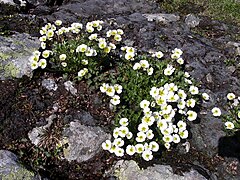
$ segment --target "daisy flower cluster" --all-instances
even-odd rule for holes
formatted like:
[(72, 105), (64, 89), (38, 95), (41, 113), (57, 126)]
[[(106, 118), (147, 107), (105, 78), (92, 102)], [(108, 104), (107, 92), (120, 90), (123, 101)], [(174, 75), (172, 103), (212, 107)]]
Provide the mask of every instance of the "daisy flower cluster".
[[(106, 32), (102, 32), (104, 22), (100, 20), (90, 21), (92, 22), (87, 22), (85, 26), (81, 23), (76, 22), (65, 28), (61, 20), (57, 20), (53, 23), (48, 23), (40, 29), (40, 33), (41, 37), (39, 38), (41, 45), (39, 51), (35, 51), (29, 61), (32, 71), (39, 67), (43, 69), (47, 67), (48, 63), (52, 65), (51, 67), (63, 69), (63, 71), (75, 71), (80, 79), (81, 78), (84, 77), (87, 73), (96, 71), (90, 71), (89, 68), (96, 69), (97, 64), (99, 66), (98, 62), (103, 57), (116, 49), (116, 45), (122, 40), (122, 36), (124, 33), (122, 29), (117, 29), (109, 30)], [(128, 49), (129, 54), (133, 50)], [(71, 44), (67, 42), (71, 39)]]
[(125, 55), (124, 56), (126, 60), (130, 60), (133, 61), (135, 56), (137, 55), (136, 49), (132, 47), (124, 46), (125, 47), (121, 47), (121, 50), (125, 52)]
[(184, 61), (181, 57), (181, 56), (183, 53), (184, 52), (180, 49), (176, 48), (173, 50), (172, 51), (171, 58), (176, 60), (180, 65), (184, 64)]
[[(141, 155), (143, 159), (147, 161), (152, 160), (153, 156), (153, 153), (159, 151), (159, 142), (156, 142), (154, 139), (161, 137), (164, 144), (167, 149), (171, 148), (171, 144), (176, 144), (181, 142), (181, 139), (185, 139), (188, 138), (188, 133), (186, 120), (190, 121), (194, 121), (197, 117), (197, 113), (191, 109), (195, 107), (196, 101), (191, 97), (198, 94), (197, 91), (190, 91), (191, 90), (196, 87), (190, 86), (189, 91), (190, 93), (189, 98), (186, 92), (173, 83), (167, 83), (163, 86), (158, 88), (156, 87), (152, 87), (150, 92), (149, 92), (154, 101), (151, 102), (145, 99), (141, 101), (139, 105), (143, 112), (143, 116), (141, 119), (140, 124), (137, 125), (137, 132), (138, 133), (134, 134), (128, 129), (129, 121), (127, 118), (121, 118), (119, 122), (120, 126), (115, 128), (113, 132), (113, 136), (114, 138), (113, 142), (106, 140), (102, 145), (103, 149), (108, 150), (112, 153), (114, 153), (118, 156), (123, 156), (124, 152), (131, 156), (135, 154)], [(178, 112), (183, 115), (182, 119), (176, 119), (175, 116)], [(125, 145), (125, 141), (132, 140), (133, 144)], [(155, 128), (156, 127), (158, 128), (160, 133), (156, 133)]]
[[(181, 57), (181, 56), (183, 53), (181, 49), (176, 48), (173, 50), (172, 51), (171, 57), (174, 61), (175, 59), (177, 63), (181, 65), (184, 64), (184, 60)], [(164, 75), (169, 76), (170, 76), (175, 72), (175, 68), (170, 64), (168, 64), (166, 69), (164, 71)], [(188, 76), (186, 76), (185, 82), (189, 83), (187, 84), (192, 84), (191, 80), (187, 79)]]
[[(180, 143), (183, 140), (187, 139), (189, 135), (187, 128), (188, 121), (193, 121), (197, 119), (197, 112), (194, 110), (197, 103), (197, 100), (200, 94), (198, 87), (194, 86), (189, 73), (183, 73), (183, 79), (190, 81), (182, 87), (173, 82), (169, 83), (168, 82), (159, 87), (155, 86), (152, 87), (149, 92), (151, 98), (141, 100), (139, 104), (141, 111), (141, 115), (139, 120), (133, 120), (133, 125), (129, 126), (132, 122), (128, 119), (126, 117), (119, 120), (119, 126), (113, 130), (114, 141), (106, 140), (102, 145), (103, 149), (107, 150), (111, 153), (115, 153), (118, 157), (127, 154), (131, 156), (136, 155), (141, 156), (144, 160), (149, 161), (153, 159), (154, 153), (159, 152), (159, 147), (162, 143), (167, 149), (170, 149), (172, 145)], [(133, 65), (133, 70), (138, 70), (142, 69), (145, 71), (150, 68), (149, 60), (141, 60)], [(172, 65), (168, 64), (166, 70), (174, 71), (167, 74), (164, 70), (161, 79), (165, 75), (166, 79), (171, 77), (176, 68)], [(157, 52), (151, 55), (159, 59), (163, 57), (163, 52)], [(202, 95), (207, 99), (209, 98), (208, 94), (204, 93)], [(134, 125), (136, 129), (132, 129)], [(175, 49), (177, 53), (181, 54)]]
[(154, 70), (153, 67), (150, 67), (149, 62), (146, 60), (140, 60), (140, 62), (139, 63), (135, 63), (133, 67), (134, 70), (137, 70), (142, 69), (147, 72), (148, 75), (152, 75)]
[(42, 52), (38, 51), (33, 52), (33, 53), (29, 60), (30, 65), (32, 70), (34, 70), (38, 68), (39, 67), (42, 69), (46, 68), (47, 64), (47, 60), (46, 59), (53, 55), (53, 51), (49, 50), (51, 49), (46, 49), (47, 45), (47, 41), (48, 41), (52, 40), (54, 36), (54, 32), (55, 32), (57, 28), (54, 24), (48, 23), (40, 30), (41, 37), (39, 39), (41, 43), (41, 48)]
[(46, 58), (47, 58), (52, 55), (53, 52), (50, 50), (45, 50), (42, 52), (38, 51), (34, 51), (32, 55), (29, 60), (32, 71), (33, 70), (37, 69), (39, 67), (42, 69), (46, 68), (47, 64)]
[(118, 29), (116, 30), (110, 30), (106, 32), (106, 36), (109, 37), (113, 37), (115, 41), (119, 41), (119, 43), (122, 39), (122, 36), (124, 33), (122, 29)]
[(160, 59), (165, 55), (160, 51), (159, 51), (152, 53), (151, 51), (150, 54), (152, 54), (152, 57), (156, 57), (156, 58)]
[[(149, 101), (145, 100), (141, 102), (140, 106), (145, 114), (143, 120), (148, 122), (148, 114), (152, 114), (151, 120), (149, 125), (152, 125), (156, 121), (157, 126), (162, 134), (165, 147), (169, 150), (171, 143), (179, 143), (181, 139), (186, 139), (188, 136), (188, 132), (186, 129), (187, 125), (185, 121), (194, 121), (197, 117), (197, 113), (192, 109), (196, 106), (196, 101), (194, 98), (195, 95), (198, 95), (198, 88), (195, 86), (190, 86), (188, 92), (186, 92), (173, 83), (167, 83), (160, 87), (152, 87), (150, 93), (150, 94), (154, 101), (150, 103)], [(180, 120), (175, 118), (176, 114), (182, 115)], [(152, 113), (151, 109), (150, 104), (153, 106), (154, 112)], [(155, 118), (155, 121), (152, 120)]]
[[(108, 150), (110, 153), (114, 153), (116, 156), (120, 157), (124, 156), (125, 153), (131, 156), (135, 154), (137, 154), (141, 155), (144, 160), (148, 161), (153, 159), (153, 152), (157, 152), (159, 149), (159, 145), (158, 143), (154, 141), (144, 142), (145, 140), (143, 139), (147, 139), (151, 140), (152, 139), (154, 135), (151, 129), (144, 129), (144, 126), (139, 125), (138, 129), (142, 129), (143, 131), (138, 132), (137, 137), (135, 138), (137, 143), (134, 145), (126, 145), (124, 140), (129, 140), (134, 138), (132, 131), (131, 133), (128, 127), (129, 123), (129, 122), (127, 118), (121, 118), (119, 121), (120, 127), (115, 128), (113, 132), (113, 135), (114, 139), (112, 143), (110, 140), (106, 140), (106, 141), (102, 143), (102, 147), (104, 150)], [(146, 124), (145, 127), (147, 127)]]
[[(199, 115), (195, 111), (198, 99), (201, 97), (206, 101), (210, 99), (209, 95), (205, 93), (200, 94), (198, 87), (194, 85), (194, 82), (189, 73), (182, 71), (184, 63), (182, 56), (183, 50), (176, 48), (171, 51), (170, 58), (165, 60), (163, 52), (159, 51), (148, 54), (143, 54), (134, 47), (126, 46), (119, 48), (120, 42), (122, 41), (124, 33), (121, 28), (103, 30), (104, 21), (99, 20), (88, 22), (85, 25), (81, 23), (72, 23), (69, 27), (64, 27), (61, 20), (56, 20), (53, 24), (47, 23), (40, 31), (41, 36), (39, 39), (41, 43), (39, 51), (35, 51), (29, 60), (30, 65), (33, 70), (39, 68), (43, 69), (47, 67), (59, 69), (66, 73), (76, 73), (78, 80), (85, 78), (91, 78), (85, 82), (88, 84), (95, 84), (94, 87), (100, 88), (100, 91), (110, 97), (110, 105), (113, 105), (116, 111), (116, 121), (118, 125), (113, 131), (113, 140), (107, 140), (102, 143), (102, 148), (120, 157), (126, 154), (130, 156), (141, 156), (144, 160), (148, 161), (152, 160), (154, 155), (159, 151), (161, 145), (169, 149), (189, 137), (188, 126), (191, 121), (195, 121)], [(233, 93), (229, 93), (227, 97), (235, 114), (233, 119), (227, 118), (225, 125), (227, 129), (231, 129), (240, 128), (239, 122), (240, 116), (239, 99)], [(221, 116), (221, 110), (215, 106), (212, 110), (213, 116)]]
[[(240, 97), (238, 97), (233, 93), (231, 92), (227, 94), (228, 105), (226, 109), (228, 113), (223, 115), (222, 116), (223, 121), (225, 122), (224, 124), (226, 129), (234, 131), (240, 129), (240, 105), (239, 100), (240, 102)], [(212, 111), (212, 112), (215, 117), (217, 113), (218, 116), (221, 116), (221, 110), (219, 108), (215, 107)]]
[(105, 94), (112, 98), (110, 101), (111, 104), (116, 106), (116, 105), (120, 104), (120, 98), (119, 94), (123, 93), (122, 92), (122, 88), (123, 89), (121, 85), (117, 84), (113, 85), (110, 85), (106, 83), (103, 83), (101, 87), (100, 86), (100, 91), (103, 93), (107, 93)]

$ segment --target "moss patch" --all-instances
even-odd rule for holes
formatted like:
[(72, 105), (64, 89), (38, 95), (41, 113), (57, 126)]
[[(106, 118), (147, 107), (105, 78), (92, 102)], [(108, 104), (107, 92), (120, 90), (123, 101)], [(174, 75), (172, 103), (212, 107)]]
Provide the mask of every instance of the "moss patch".
[(213, 19), (220, 20), (228, 22), (236, 23), (240, 26), (240, 12), (239, 14), (240, 6), (240, 2), (238, 2), (234, 0), (164, 0), (160, 5), (163, 9), (170, 13), (177, 12), (181, 13), (185, 15), (189, 13), (196, 13), (200, 15), (209, 16), (213, 18)]

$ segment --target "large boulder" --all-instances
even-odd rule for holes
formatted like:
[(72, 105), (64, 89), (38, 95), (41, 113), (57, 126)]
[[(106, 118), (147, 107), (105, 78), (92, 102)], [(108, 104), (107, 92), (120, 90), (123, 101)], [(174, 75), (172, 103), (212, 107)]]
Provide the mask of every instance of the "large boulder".
[(0, 79), (2, 80), (8, 78), (12, 78), (14, 77), (19, 78), (23, 76), (24, 75), (31, 76), (32, 72), (32, 71), (29, 65), (29, 59), (31, 56), (33, 51), (37, 50), (39, 48), (40, 44), (40, 43), (37, 38), (32, 37), (28, 34), (23, 34), (15, 33), (17, 34), (10, 36), (12, 37), (4, 37), (0, 36)]
[(189, 172), (184, 172), (183, 175), (178, 175), (173, 173), (173, 171), (171, 167), (167, 165), (158, 165), (150, 166), (146, 169), (142, 169), (138, 166), (136, 162), (132, 160), (128, 161), (119, 160), (113, 168), (113, 174), (120, 180), (171, 180), (206, 180), (206, 178), (200, 174), (195, 170), (191, 169), (191, 171)]
[(21, 179), (28, 180), (39, 180), (42, 178), (37, 176), (34, 173), (28, 170), (19, 163), (18, 160), (17, 156), (11, 152), (6, 150), (0, 150), (0, 179), (11, 180)]
[(65, 129), (64, 135), (66, 138), (67, 143), (68, 141), (68, 148), (64, 150), (64, 155), (67, 160), (70, 161), (76, 160), (77, 162), (81, 162), (89, 160), (102, 150), (101, 145), (106, 139), (110, 139), (111, 138), (110, 134), (105, 133), (100, 127), (94, 127), (82, 125), (79, 121), (75, 121), (71, 122), (69, 127)]

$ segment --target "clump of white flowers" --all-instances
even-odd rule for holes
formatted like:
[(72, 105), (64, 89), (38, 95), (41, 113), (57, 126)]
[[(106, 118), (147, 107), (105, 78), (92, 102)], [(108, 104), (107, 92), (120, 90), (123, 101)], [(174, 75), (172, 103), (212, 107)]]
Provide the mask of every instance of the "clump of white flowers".
[(228, 105), (227, 109), (228, 113), (223, 115), (222, 118), (225, 122), (224, 124), (226, 129), (233, 131), (240, 129), (240, 105), (239, 100), (240, 102), (240, 97), (238, 97), (233, 93), (231, 92), (227, 94)]
[[(153, 159), (154, 153), (159, 150), (160, 141), (164, 142), (165, 149), (170, 149), (173, 144), (178, 144), (183, 140), (188, 138), (189, 133), (187, 129), (187, 121), (193, 121), (197, 119), (197, 113), (193, 110), (196, 105), (196, 101), (193, 97), (198, 95), (198, 87), (190, 85), (188, 92), (182, 89), (174, 83), (166, 83), (160, 87), (152, 87), (149, 93), (152, 99), (144, 99), (140, 102), (139, 106), (142, 111), (142, 117), (139, 123), (136, 127), (138, 133), (134, 134), (132, 133), (128, 126), (131, 122), (126, 118), (121, 118), (119, 121), (120, 126), (115, 128), (113, 132), (114, 141), (106, 140), (102, 145), (103, 149), (107, 150), (111, 153), (115, 153), (117, 157), (118, 156), (122, 156), (125, 154), (132, 156), (136, 154), (141, 155), (144, 160), (149, 161)], [(102, 92), (106, 92), (109, 85), (104, 83), (100, 88)], [(142, 67), (139, 62), (140, 68), (150, 68), (149, 67), (149, 63), (143, 60), (144, 66)], [(181, 115), (181, 119), (176, 118), (177, 114)], [(133, 144), (129, 144), (129, 139), (130, 141)], [(111, 88), (111, 92), (114, 90)], [(114, 96), (114, 93), (110, 94)], [(155, 131), (157, 127), (158, 131)], [(125, 144), (127, 140), (128, 144)]]
[[(122, 29), (109, 30), (105, 33), (101, 33), (103, 26), (104, 22), (100, 20), (90, 21), (92, 22), (87, 22), (85, 26), (81, 23), (76, 22), (67, 27), (63, 26), (62, 20), (57, 20), (52, 24), (48, 23), (40, 29), (40, 33), (41, 37), (39, 39), (41, 43), (40, 51), (35, 51), (29, 61), (32, 71), (39, 67), (43, 69), (47, 67), (48, 63), (54, 64), (54, 67), (61, 67), (67, 69), (67, 68), (71, 69), (72, 66), (78, 67), (78, 77), (82, 77), (90, 72), (88, 67), (86, 67), (92, 59), (93, 57), (97, 57), (99, 54), (99, 59), (102, 54), (108, 54), (116, 49), (116, 44), (122, 41), (122, 36), (124, 33)], [(76, 38), (77, 45), (75, 49), (71, 47), (70, 51), (59, 54), (55, 49), (55, 41), (65, 42), (65, 38)], [(131, 59), (135, 56), (134, 48), (126, 47), (127, 56)], [(118, 97), (114, 97), (116, 103)], [(69, 55), (68, 53), (72, 54), (74, 55)], [(59, 58), (54, 58), (57, 56)], [(72, 63), (76, 63), (75, 65)]]
[(146, 60), (140, 60), (140, 62), (139, 63), (135, 63), (133, 67), (134, 70), (138, 70), (142, 68), (143, 70), (147, 72), (148, 75), (152, 75), (154, 70), (152, 66), (151, 68), (150, 65), (148, 61)]
[(112, 105), (116, 105), (120, 104), (120, 98), (119, 94), (123, 93), (122, 92), (122, 86), (118, 84), (112, 85), (106, 84), (108, 83), (103, 83), (101, 87), (100, 86), (100, 91), (103, 93), (107, 93), (105, 94), (112, 98), (110, 101), (110, 102)]
[[(43, 69), (50, 65), (50, 67), (59, 68), (66, 72), (73, 72), (78, 75), (77, 79), (91, 77), (98, 78), (101, 70), (105, 68), (103, 61), (111, 67), (120, 59), (115, 60), (116, 54), (120, 54), (121, 60), (129, 66), (131, 70), (131, 76), (140, 77), (142, 81), (148, 80), (146, 84), (153, 83), (144, 89), (139, 85), (137, 80), (128, 84), (138, 90), (145, 96), (136, 98), (135, 109), (138, 118), (132, 119), (130, 114), (128, 118), (128, 111), (124, 115), (116, 116), (118, 125), (113, 131), (113, 140), (107, 140), (102, 143), (102, 148), (120, 157), (126, 154), (130, 156), (136, 155), (141, 156), (144, 160), (149, 161), (153, 159), (155, 153), (159, 151), (160, 145), (164, 145), (166, 149), (170, 149), (174, 145), (180, 143), (189, 137), (188, 125), (199, 117), (196, 111), (197, 100), (201, 96), (206, 102), (210, 99), (209, 95), (205, 93), (200, 94), (197, 86), (195, 86), (189, 73), (187, 72), (180, 72), (185, 62), (182, 56), (183, 50), (176, 48), (171, 52), (171, 58), (162, 63), (164, 54), (160, 51), (150, 53), (150, 56), (138, 56), (136, 47), (124, 46), (119, 49), (119, 45), (123, 38), (124, 33), (122, 29), (108, 29), (104, 31), (104, 22), (100, 20), (87, 22), (85, 25), (81, 23), (72, 23), (69, 27), (64, 27), (61, 20), (56, 20), (53, 24), (47, 23), (40, 31), (41, 37), (39, 37), (41, 44), (39, 51), (35, 51), (29, 60), (32, 70), (39, 68)], [(127, 88), (129, 87), (124, 86), (124, 92), (120, 98), (123, 88), (121, 84), (115, 84), (116, 81), (108, 82), (112, 80), (107, 79), (105, 84), (101, 82), (100, 91), (110, 97), (110, 105), (116, 109), (125, 107), (126, 99), (130, 100), (134, 99), (131, 94), (138, 95), (136, 92), (132, 93), (128, 93)], [(238, 99), (232, 92), (226, 96), (233, 106), (238, 107)], [(227, 129), (234, 129), (237, 123), (227, 121), (225, 125)], [(221, 116), (221, 110), (216, 107), (212, 109), (213, 116)], [(118, 82), (128, 81), (130, 77), (126, 76), (126, 78), (121, 77), (117, 78)], [(116, 67), (116, 75), (120, 72), (121, 68)], [(237, 116), (239, 121), (240, 116), (239, 107)], [(100, 62), (103, 65), (96, 72), (96, 68), (100, 67)], [(73, 40), (67, 43), (66, 38)], [(109, 72), (109, 71), (104, 75), (108, 76)], [(99, 87), (99, 83), (95, 86)], [(55, 40), (60, 43), (55, 43)]]
[(37, 69), (39, 66), (42, 69), (46, 68), (47, 64), (46, 58), (48, 58), (52, 53), (53, 52), (49, 50), (45, 50), (41, 53), (40, 51), (34, 51), (32, 56), (31, 56), (29, 60), (30, 64), (32, 70)]
[(136, 52), (135, 48), (126, 46), (122, 47), (121, 46), (121, 50), (125, 52), (125, 55), (124, 56), (126, 60), (130, 60), (133, 61), (136, 54)]
[(157, 51), (157, 52), (152, 53), (152, 57), (155, 57), (159, 59), (163, 57), (164, 55), (161, 51)]

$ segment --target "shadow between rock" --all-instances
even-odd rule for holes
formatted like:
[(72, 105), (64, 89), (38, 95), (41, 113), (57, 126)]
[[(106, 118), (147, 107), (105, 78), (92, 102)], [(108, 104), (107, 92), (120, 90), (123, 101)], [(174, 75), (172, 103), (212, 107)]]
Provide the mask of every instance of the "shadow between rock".
[(223, 157), (233, 157), (238, 158), (239, 162), (240, 160), (240, 131), (237, 131), (233, 136), (227, 137), (222, 137), (219, 139), (218, 146), (218, 154)]

